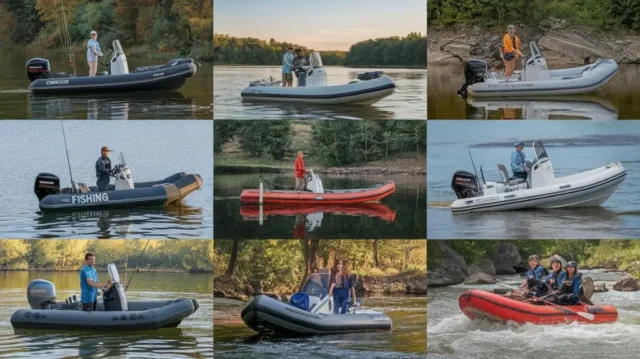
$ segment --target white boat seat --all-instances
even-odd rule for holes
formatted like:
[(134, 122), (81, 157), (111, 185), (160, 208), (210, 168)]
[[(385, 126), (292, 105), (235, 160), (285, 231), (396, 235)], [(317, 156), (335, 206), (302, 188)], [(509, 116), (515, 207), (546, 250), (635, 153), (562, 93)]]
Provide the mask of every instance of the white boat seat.
[(502, 178), (505, 185), (512, 186), (525, 182), (525, 180), (520, 178), (509, 177), (507, 169), (504, 165), (500, 164), (497, 165), (497, 166)]

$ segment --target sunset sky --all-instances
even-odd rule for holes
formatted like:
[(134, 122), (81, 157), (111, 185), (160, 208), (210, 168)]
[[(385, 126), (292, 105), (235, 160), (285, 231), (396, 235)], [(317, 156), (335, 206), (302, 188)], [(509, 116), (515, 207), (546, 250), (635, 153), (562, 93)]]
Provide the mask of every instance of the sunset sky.
[(251, 37), (266, 40), (273, 38), (277, 41), (285, 41), (309, 47), (318, 50), (347, 50), (353, 44), (359, 41), (374, 38), (394, 36), (405, 36), (412, 31), (426, 34), (426, 0), (320, 0), (316, 1), (284, 0), (214, 0), (214, 34), (226, 34), (237, 37)]

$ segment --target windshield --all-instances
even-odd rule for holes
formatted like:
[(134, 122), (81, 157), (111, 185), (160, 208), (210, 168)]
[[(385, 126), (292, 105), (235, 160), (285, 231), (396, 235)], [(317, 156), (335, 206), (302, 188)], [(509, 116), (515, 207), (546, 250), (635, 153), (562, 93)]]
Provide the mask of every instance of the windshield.
[(536, 43), (534, 42), (532, 42), (530, 43), (531, 57), (536, 58), (540, 57), (541, 55), (541, 53)]
[(126, 161), (125, 161), (123, 153), (120, 153), (119, 156), (119, 163), (126, 166)]
[(323, 65), (320, 54), (317, 52), (312, 52), (310, 55), (310, 62), (313, 67), (314, 68), (318, 68), (323, 67)]
[(315, 273), (310, 275), (302, 289), (301, 292), (305, 293), (311, 296), (321, 297), (328, 293), (330, 277), (330, 273)]
[(119, 41), (120, 40), (114, 40), (112, 44), (113, 49), (114, 53), (120, 54), (124, 54), (124, 52)]
[(542, 161), (543, 159), (548, 158), (548, 156), (544, 147), (541, 141), (535, 141), (533, 145), (536, 156), (538, 160), (538, 161)]
[(108, 270), (111, 281), (115, 283), (116, 282), (120, 282), (119, 274), (117, 270), (117, 268), (115, 264), (112, 263), (108, 265)]

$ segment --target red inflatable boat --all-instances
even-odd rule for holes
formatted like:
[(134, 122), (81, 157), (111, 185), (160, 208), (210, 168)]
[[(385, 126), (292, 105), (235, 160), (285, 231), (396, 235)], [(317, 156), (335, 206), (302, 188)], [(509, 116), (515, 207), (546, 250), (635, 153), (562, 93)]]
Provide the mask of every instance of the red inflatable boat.
[[(367, 203), (358, 205), (332, 205), (312, 204), (292, 207), (287, 205), (268, 205), (263, 208), (263, 214), (265, 217), (270, 216), (286, 216), (307, 215), (318, 212), (355, 216), (360, 216), (377, 217), (388, 222), (394, 222), (396, 217), (396, 212), (382, 203)], [(251, 205), (241, 205), (240, 213), (244, 220), (259, 220), (259, 207)]]
[(592, 324), (611, 323), (616, 321), (618, 316), (617, 309), (610, 305), (573, 305), (569, 306), (537, 305), (527, 302), (515, 300), (504, 296), (481, 290), (467, 290), (459, 297), (459, 306), (463, 313), (471, 319), (486, 319), (494, 321), (512, 321), (522, 324), (528, 323), (548, 325), (575, 322), (586, 324)]
[[(358, 189), (336, 190), (325, 190), (324, 193), (316, 193), (308, 191), (278, 190), (269, 190), (265, 189), (263, 193), (263, 204), (354, 204), (374, 202), (378, 201), (394, 193), (396, 188), (394, 181), (387, 181), (368, 188)], [(259, 200), (259, 189), (245, 189), (241, 194), (241, 203), (249, 203), (258, 204)]]

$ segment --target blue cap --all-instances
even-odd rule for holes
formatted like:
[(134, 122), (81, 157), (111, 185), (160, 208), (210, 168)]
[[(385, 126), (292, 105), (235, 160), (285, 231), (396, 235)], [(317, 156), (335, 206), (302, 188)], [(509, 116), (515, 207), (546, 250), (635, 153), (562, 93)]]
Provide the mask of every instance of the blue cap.
[(514, 144), (515, 147), (522, 146), (524, 146), (524, 142), (520, 141), (522, 142), (518, 142)]

